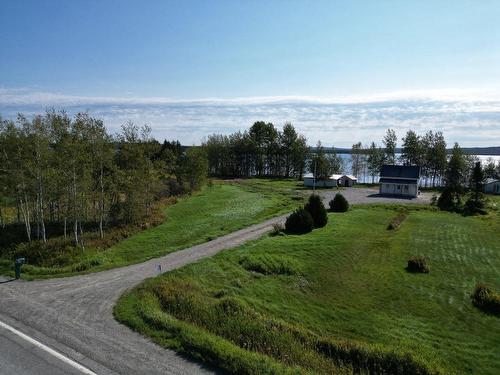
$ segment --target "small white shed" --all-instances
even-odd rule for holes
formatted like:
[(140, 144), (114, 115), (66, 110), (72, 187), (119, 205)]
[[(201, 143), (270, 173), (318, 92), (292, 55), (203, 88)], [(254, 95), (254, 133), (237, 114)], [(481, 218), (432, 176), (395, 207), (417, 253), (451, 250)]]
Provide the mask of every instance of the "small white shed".
[(327, 180), (316, 180), (315, 182), (314, 175), (311, 173), (306, 173), (303, 178), (305, 188), (306, 187), (336, 187), (337, 185), (337, 179), (334, 178), (335, 175), (330, 176)]

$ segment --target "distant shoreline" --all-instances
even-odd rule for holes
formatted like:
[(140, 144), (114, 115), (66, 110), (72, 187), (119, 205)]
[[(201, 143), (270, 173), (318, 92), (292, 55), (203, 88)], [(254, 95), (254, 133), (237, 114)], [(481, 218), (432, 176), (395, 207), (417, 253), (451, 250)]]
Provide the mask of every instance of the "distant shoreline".
[[(463, 152), (467, 154), (477, 155), (490, 156), (500, 156), (500, 146), (495, 146), (493, 147), (466, 147), (462, 148)], [(333, 148), (337, 154), (351, 154), (353, 150), (345, 148)], [(325, 147), (325, 152), (332, 152), (332, 147)], [(401, 148), (397, 148), (396, 151), (397, 154), (401, 153)], [(451, 153), (451, 148), (447, 149), (447, 153)], [(367, 149), (363, 149), (361, 153), (366, 153)], [(315, 147), (311, 147), (311, 151), (315, 149)]]

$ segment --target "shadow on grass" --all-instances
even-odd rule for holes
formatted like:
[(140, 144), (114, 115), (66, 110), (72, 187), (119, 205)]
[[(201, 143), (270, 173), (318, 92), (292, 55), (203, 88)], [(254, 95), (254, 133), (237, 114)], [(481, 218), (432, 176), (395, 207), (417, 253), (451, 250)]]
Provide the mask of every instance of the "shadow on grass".
[(392, 194), (385, 194), (376, 193), (368, 195), (367, 196), (367, 197), (372, 198), (391, 198), (404, 199), (410, 201), (411, 201), (417, 198), (413, 197), (409, 197), (400, 195)]

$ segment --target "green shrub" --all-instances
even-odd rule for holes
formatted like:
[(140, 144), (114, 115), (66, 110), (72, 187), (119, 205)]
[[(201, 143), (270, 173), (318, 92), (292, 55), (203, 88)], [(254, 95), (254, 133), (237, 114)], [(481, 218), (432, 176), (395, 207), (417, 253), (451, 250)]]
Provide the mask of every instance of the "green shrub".
[(408, 260), (407, 267), (407, 271), (415, 273), (429, 273), (429, 267), (427, 263), (426, 258), (422, 256), (414, 256)]
[(477, 215), (485, 215), (487, 214), (486, 207), (486, 202), (483, 196), (479, 195), (476, 199), (476, 197), (471, 197), (466, 201), (464, 205), (463, 210), (464, 215), (468, 216)]
[(439, 197), (437, 201), (437, 205), (440, 210), (454, 212), (462, 212), (462, 204), (461, 199), (459, 193), (455, 192), (448, 188), (445, 188)]
[(498, 316), (500, 316), (500, 295), (496, 293), (484, 284), (480, 283), (476, 285), (476, 286), (471, 296), (472, 302), (475, 306), (488, 313)]
[(311, 232), (313, 230), (314, 224), (313, 218), (309, 212), (303, 208), (299, 208), (288, 217), (285, 224), (285, 228), (288, 233), (295, 234), (303, 234)]
[(328, 217), (327, 212), (319, 195), (312, 194), (309, 198), (308, 202), (304, 208), (310, 213), (314, 223), (314, 228), (320, 228), (326, 226), (328, 221)]
[(334, 212), (347, 212), (349, 208), (349, 204), (345, 197), (341, 194), (337, 193), (334, 198), (334, 199), (329, 202), (329, 206), (331, 211)]
[(258, 272), (267, 275), (293, 275), (299, 273), (297, 264), (291, 260), (283, 257), (279, 257), (270, 255), (248, 255), (239, 261), (240, 265), (245, 269), (249, 271)]
[(397, 216), (392, 219), (387, 228), (389, 230), (395, 230), (399, 228), (404, 220), (406, 220), (407, 216), (408, 216), (407, 213), (404, 212), (400, 212)]

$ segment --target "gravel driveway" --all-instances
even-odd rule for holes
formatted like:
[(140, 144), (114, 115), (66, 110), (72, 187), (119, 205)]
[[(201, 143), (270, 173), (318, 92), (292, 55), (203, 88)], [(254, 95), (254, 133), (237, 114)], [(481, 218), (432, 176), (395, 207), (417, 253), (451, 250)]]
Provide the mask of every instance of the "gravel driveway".
[(433, 193), (423, 192), (416, 198), (409, 199), (396, 196), (383, 196), (379, 195), (379, 191), (377, 188), (351, 187), (352, 188), (326, 189), (317, 190), (318, 194), (323, 198), (325, 205), (338, 193), (343, 194), (350, 204), (362, 204), (385, 203), (421, 204), (430, 204)]
[(171, 351), (163, 348), (115, 321), (112, 314), (113, 307), (122, 293), (147, 278), (159, 275), (157, 268), (159, 264), (163, 273), (168, 271), (216, 254), (222, 250), (238, 246), (247, 241), (258, 238), (270, 230), (273, 224), (284, 221), (286, 216), (280, 216), (199, 245), (139, 264), (87, 275), (57, 279), (28, 282), (20, 281), (0, 282), (0, 320), (31, 336), (99, 374), (188, 374), (211, 373), (215, 371)]
[[(115, 321), (112, 314), (113, 306), (122, 293), (147, 278), (158, 275), (157, 268), (159, 264), (163, 273), (168, 271), (216, 254), (222, 250), (240, 245), (247, 241), (258, 238), (271, 229), (273, 224), (285, 221), (286, 214), (199, 245), (139, 264), (98, 273), (67, 278), (28, 282), (20, 281), (0, 282), (0, 320), (39, 340), (87, 367), (100, 374), (184, 374), (209, 373), (214, 371), (182, 356), (171, 350), (163, 349), (149, 340)], [(378, 203), (429, 203), (431, 194), (425, 193), (413, 200), (395, 198), (379, 197), (376, 190), (365, 188), (346, 188), (338, 190), (319, 190), (326, 203), (339, 191), (346, 197), (351, 204)]]

